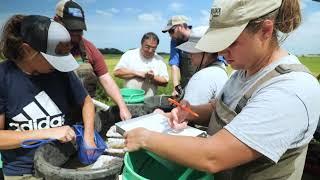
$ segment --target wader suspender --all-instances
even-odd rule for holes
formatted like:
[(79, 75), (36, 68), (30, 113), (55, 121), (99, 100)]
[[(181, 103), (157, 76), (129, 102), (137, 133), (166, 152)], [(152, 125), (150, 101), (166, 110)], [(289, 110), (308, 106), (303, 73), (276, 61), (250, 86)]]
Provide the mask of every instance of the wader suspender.
[(191, 64), (191, 60), (188, 53), (182, 51), (181, 50), (179, 54), (180, 58), (180, 62), (179, 66), (181, 79), (180, 78), (180, 83), (182, 87), (182, 88), (186, 88), (185, 87), (194, 73), (196, 68)]
[[(215, 179), (220, 180), (243, 180), (270, 179), (289, 180), (293, 180), (300, 179), (302, 174), (304, 162), (308, 145), (306, 145), (301, 147), (287, 150), (280, 159), (277, 164), (275, 164), (267, 158), (263, 156), (253, 161), (243, 165), (233, 168), (235, 169), (228, 170), (215, 174)], [(214, 112), (211, 117), (208, 130), (208, 134), (213, 135), (221, 129), (227, 124), (231, 122), (237, 114), (239, 114), (246, 105), (248, 101), (252, 96), (256, 89), (264, 83), (269, 80), (280, 75), (292, 72), (302, 72), (311, 73), (304, 65), (300, 64), (284, 64), (278, 66), (255, 83), (245, 94), (240, 100), (237, 105), (235, 110), (228, 107), (223, 101), (223, 94), (215, 103), (216, 108)]]
[(311, 74), (308, 68), (301, 64), (283, 64), (276, 67), (276, 68), (267, 74), (255, 83), (245, 94), (239, 101), (235, 109), (235, 111), (238, 115), (240, 113), (244, 106), (245, 107), (246, 105), (248, 100), (249, 100), (256, 89), (265, 82), (273, 78), (282, 74), (284, 74), (292, 72), (305, 72)]

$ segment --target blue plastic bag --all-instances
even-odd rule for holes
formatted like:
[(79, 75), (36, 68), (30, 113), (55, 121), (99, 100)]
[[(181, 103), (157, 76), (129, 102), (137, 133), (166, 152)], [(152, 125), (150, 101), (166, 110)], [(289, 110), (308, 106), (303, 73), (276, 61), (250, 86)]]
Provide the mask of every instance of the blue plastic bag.
[(78, 158), (80, 162), (86, 165), (94, 163), (98, 158), (101, 154), (103, 154), (105, 150), (107, 147), (104, 141), (98, 133), (97, 131), (94, 131), (94, 140), (97, 147), (96, 148), (88, 147), (84, 140), (84, 127), (81, 125), (75, 125), (72, 127), (74, 127), (76, 135), (76, 139), (78, 152)]

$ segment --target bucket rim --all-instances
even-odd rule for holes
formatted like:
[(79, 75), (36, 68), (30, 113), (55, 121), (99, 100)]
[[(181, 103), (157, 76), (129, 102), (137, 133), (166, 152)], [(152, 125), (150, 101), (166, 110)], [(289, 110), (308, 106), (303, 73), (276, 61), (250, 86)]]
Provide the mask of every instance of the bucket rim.
[(124, 163), (125, 169), (126, 169), (137, 178), (140, 178), (140, 180), (150, 180), (148, 179), (147, 179), (138, 174), (134, 171), (130, 167), (128, 163), (128, 159), (130, 158), (129, 156), (130, 152), (126, 152), (128, 153), (125, 153), (124, 159)]

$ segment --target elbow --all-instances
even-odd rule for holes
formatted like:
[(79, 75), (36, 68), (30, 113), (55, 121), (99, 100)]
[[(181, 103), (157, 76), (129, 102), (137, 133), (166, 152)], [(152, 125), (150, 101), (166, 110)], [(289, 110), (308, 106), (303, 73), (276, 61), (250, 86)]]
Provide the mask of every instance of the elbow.
[(115, 70), (113, 73), (114, 76), (119, 78), (120, 77), (120, 73), (119, 70)]
[(206, 172), (213, 173), (213, 174), (216, 173), (220, 172), (226, 169), (225, 162), (219, 158), (213, 155), (211, 155), (207, 154), (209, 155), (205, 157), (201, 164), (198, 164), (202, 167), (201, 169)]
[(166, 87), (168, 83), (169, 82), (163, 82), (158, 84), (160, 85), (158, 86), (161, 86)]
[(205, 165), (204, 163), (204, 168), (203, 166), (205, 172), (206, 172), (213, 173), (211, 174), (217, 173), (223, 170), (222, 167), (220, 167), (218, 162), (214, 161), (211, 161), (207, 162)]
[(94, 107), (94, 104), (92, 99), (90, 95), (87, 95), (85, 98), (84, 103), (83, 101), (82, 107), (88, 106), (89, 107)]

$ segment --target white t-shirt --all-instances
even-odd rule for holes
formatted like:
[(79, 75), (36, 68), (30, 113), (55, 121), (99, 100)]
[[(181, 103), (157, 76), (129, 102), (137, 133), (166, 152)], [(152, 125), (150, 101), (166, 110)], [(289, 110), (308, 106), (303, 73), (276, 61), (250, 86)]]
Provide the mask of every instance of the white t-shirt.
[(209, 101), (217, 96), (227, 80), (228, 80), (228, 76), (225, 70), (225, 65), (221, 62), (216, 62), (215, 65), (202, 69), (193, 75), (189, 81), (185, 89), (185, 93), (184, 98), (186, 100), (192, 105), (198, 105), (208, 103)]
[[(277, 162), (285, 152), (289, 149), (300, 147), (309, 143), (317, 126), (320, 114), (320, 86), (315, 77), (307, 73), (301, 72), (293, 72), (281, 75), (270, 80), (261, 85), (254, 93), (240, 113), (227, 125), (224, 128), (245, 144), (254, 149), (273, 161)], [(294, 55), (288, 55), (263, 69), (250, 77), (245, 77), (245, 71), (238, 71), (233, 74), (223, 88), (224, 96), (224, 102), (234, 110), (236, 105), (245, 92), (259, 79), (272, 70), (279, 64), (300, 64), (299, 60)]]
[[(140, 52), (140, 48), (130, 50), (126, 52), (121, 56), (120, 60), (116, 66), (115, 69), (116, 70), (120, 68), (125, 68), (133, 70), (146, 72), (152, 70), (156, 76), (160, 76), (166, 79), (167, 80), (169, 80), (169, 77), (166, 64), (164, 62), (162, 57), (155, 53), (154, 57), (150, 59), (147, 59), (142, 56)], [(128, 88), (134, 88), (141, 89), (145, 90), (146, 94), (146, 97), (156, 95), (157, 90), (157, 86), (152, 83), (142, 80), (144, 79), (136, 78), (132, 78), (134, 79), (125, 80), (125, 82), (124, 86)]]

